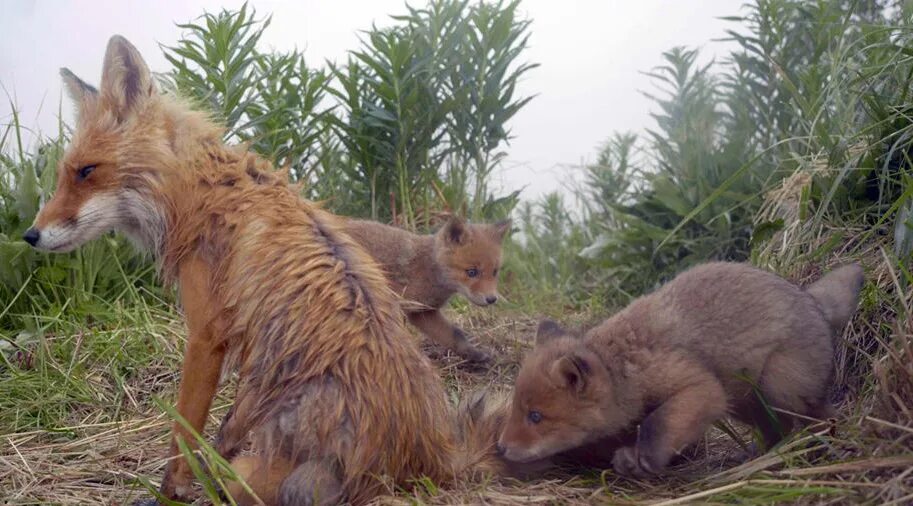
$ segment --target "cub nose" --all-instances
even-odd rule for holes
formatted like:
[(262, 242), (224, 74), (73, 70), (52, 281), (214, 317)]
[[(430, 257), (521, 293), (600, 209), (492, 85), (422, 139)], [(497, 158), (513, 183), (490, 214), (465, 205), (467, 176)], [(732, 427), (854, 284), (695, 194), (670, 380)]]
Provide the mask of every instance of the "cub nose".
[(22, 238), (26, 242), (32, 246), (36, 245), (40, 238), (40, 231), (33, 227), (27, 230), (24, 234)]
[(496, 445), (497, 454), (500, 456), (504, 455), (506, 450), (504, 446), (499, 442)]
[(498, 297), (495, 295), (490, 295), (488, 296), (485, 299), (488, 305), (493, 304), (497, 301)]

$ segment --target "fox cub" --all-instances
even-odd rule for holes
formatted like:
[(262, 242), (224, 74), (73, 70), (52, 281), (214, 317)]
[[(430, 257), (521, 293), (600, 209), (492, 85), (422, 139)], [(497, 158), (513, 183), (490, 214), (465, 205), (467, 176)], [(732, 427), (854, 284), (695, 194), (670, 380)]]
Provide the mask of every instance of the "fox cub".
[(803, 290), (773, 274), (740, 263), (708, 263), (683, 273), (654, 293), (640, 298), (578, 339), (570, 336), (554, 323), (541, 324), (536, 347), (524, 360), (516, 382), (510, 414), (499, 440), (499, 449), (509, 461), (533, 461), (606, 438), (627, 434), (634, 443), (615, 450), (611, 463), (618, 473), (639, 476), (660, 473), (680, 450), (699, 439), (710, 424), (728, 414), (758, 428), (767, 446), (777, 443), (796, 421), (769, 408), (778, 408), (807, 417), (826, 418), (834, 412), (826, 397), (834, 372), (834, 340), (853, 315), (863, 280), (862, 268), (855, 264), (839, 268)]
[(492, 224), (470, 224), (454, 216), (433, 235), (419, 235), (391, 226), (365, 220), (349, 220), (345, 231), (379, 263), (386, 274), (392, 289), (405, 299), (419, 304), (403, 307), (410, 322), (432, 340), (454, 351), (471, 362), (482, 363), (490, 361), (490, 355), (469, 343), (466, 333), (445, 319), (440, 310), (455, 293), (461, 293), (477, 306), (493, 305), (498, 299), (498, 273), (501, 263), (501, 244), (510, 227), (510, 220)]

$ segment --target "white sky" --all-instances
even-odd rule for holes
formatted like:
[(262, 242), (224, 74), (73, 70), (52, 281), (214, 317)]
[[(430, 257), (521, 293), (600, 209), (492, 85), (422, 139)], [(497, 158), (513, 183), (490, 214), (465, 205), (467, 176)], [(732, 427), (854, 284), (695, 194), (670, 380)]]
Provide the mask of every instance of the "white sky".
[[(653, 104), (639, 92), (650, 89), (649, 79), (641, 73), (661, 64), (661, 53), (677, 45), (702, 47), (703, 61), (725, 53), (726, 44), (712, 41), (722, 37), (731, 24), (716, 18), (739, 13), (740, 0), (524, 0), (519, 9), (533, 21), (526, 60), (542, 64), (527, 75), (519, 92), (539, 95), (515, 116), (510, 126), (514, 139), (506, 148), (508, 157), (498, 181), (506, 191), (525, 187), (523, 198), (531, 198), (558, 187), (570, 176), (568, 166), (594, 159), (597, 146), (615, 131), (640, 131), (653, 124), (649, 114)], [(94, 1), (3, 0), (0, 18), (0, 82), (18, 105), (24, 125), (54, 134), (62, 94), (58, 68), (65, 66), (91, 84), (99, 83), (102, 57), (108, 37), (116, 32), (125, 36), (136, 46), (155, 72), (169, 69), (157, 43), (171, 45), (181, 34), (174, 22), (186, 22), (206, 11), (240, 7), (241, 0)], [(389, 23), (389, 15), (404, 12), (404, 0), (310, 0), (296, 1), (250, 0), (260, 17), (272, 13), (273, 21), (261, 41), (264, 49), (303, 49), (310, 66), (321, 65), (324, 60), (344, 61), (347, 50), (357, 48), (359, 30)], [(8, 123), (11, 110), (5, 96), (0, 96), (0, 124)], [(64, 118), (71, 118), (71, 104), (63, 100)], [(421, 5), (424, 0), (412, 0), (412, 4)]]

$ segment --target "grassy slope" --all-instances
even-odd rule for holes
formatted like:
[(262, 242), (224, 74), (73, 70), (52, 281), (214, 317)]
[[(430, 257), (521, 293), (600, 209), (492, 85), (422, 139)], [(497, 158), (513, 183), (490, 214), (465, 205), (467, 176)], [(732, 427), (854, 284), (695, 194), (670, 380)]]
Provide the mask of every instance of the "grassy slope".
[[(852, 255), (864, 261), (868, 278), (859, 315), (845, 333), (837, 359), (842, 368), (835, 391), (841, 417), (827, 423), (810, 426), (776, 450), (746, 462), (739, 444), (715, 428), (698, 447), (688, 450), (669, 476), (642, 482), (616, 477), (611, 471), (576, 474), (561, 472), (530, 482), (492, 482), (465, 484), (447, 491), (428, 486), (416, 495), (393, 494), (380, 502), (469, 503), (650, 503), (677, 504), (689, 500), (717, 503), (765, 503), (796, 500), (805, 503), (909, 502), (913, 497), (913, 331), (909, 317), (911, 294), (897, 291), (902, 275), (876, 240)], [(114, 324), (85, 328), (81, 322), (55, 322), (46, 336), (29, 346), (30, 354), (13, 354), (0, 378), (0, 437), (5, 443), (0, 451), (0, 490), (8, 504), (56, 503), (60, 504), (127, 503), (147, 493), (136, 478), (161, 479), (170, 421), (153, 400), (159, 395), (169, 400), (175, 391), (184, 330), (176, 310), (162, 303), (147, 307), (115, 307)], [(459, 307), (458, 322), (498, 355), (497, 365), (485, 373), (467, 372), (451, 357), (427, 345), (454, 394), (481, 387), (508, 387), (535, 329), (535, 311), (504, 307), (492, 310)], [(796, 261), (780, 269), (799, 283), (815, 277), (821, 263)], [(211, 417), (210, 429), (217, 425), (233, 394), (229, 385), (222, 388)], [(585, 324), (603, 318), (607, 312), (564, 314), (563, 319), (572, 324)], [(737, 431), (746, 442), (750, 436), (743, 430)], [(839, 263), (839, 253), (826, 263)]]
[[(157, 480), (162, 476), (170, 422), (155, 398), (172, 399), (176, 389), (184, 332), (177, 309), (147, 292), (124, 265), (132, 260), (125, 255), (111, 262), (114, 245), (97, 244), (77, 255), (48, 257), (32, 252), (22, 242), (0, 242), (0, 246), (15, 248), (7, 257), (24, 263), (11, 274), (22, 275), (29, 290), (6, 280), (0, 287), (0, 318), (18, 333), (0, 336), (0, 502), (15, 504), (54, 503), (63, 504), (126, 503), (147, 493), (137, 478)], [(913, 280), (908, 268), (892, 258), (891, 219), (873, 229), (870, 220), (799, 219), (798, 207), (783, 215), (784, 201), (763, 207), (761, 222), (784, 217), (784, 229), (754, 251), (754, 261), (802, 283), (817, 277), (821, 269), (851, 259), (863, 261), (868, 278), (859, 314), (845, 334), (836, 358), (839, 372), (834, 392), (840, 415), (836, 421), (811, 426), (769, 454), (744, 462), (739, 444), (715, 429), (668, 476), (645, 482), (625, 480), (608, 471), (577, 475), (561, 472), (534, 482), (466, 484), (447, 491), (426, 485), (428, 492), (417, 497), (401, 493), (381, 500), (443, 504), (539, 502), (584, 503), (704, 502), (723, 503), (766, 503), (795, 500), (806, 503), (913, 503)], [(585, 313), (567, 311), (538, 293), (520, 299), (521, 307), (500, 307), (494, 311), (458, 306), (460, 324), (497, 352), (497, 365), (485, 374), (466, 373), (448, 356), (436, 358), (453, 393), (486, 386), (508, 386), (531, 337), (537, 316), (544, 313), (578, 325), (599, 320), (612, 310), (583, 300), (576, 304), (594, 308)], [(872, 136), (884, 144), (910, 129), (905, 108), (884, 114), (901, 125), (880, 133), (856, 127), (839, 116), (821, 136), (829, 147), (834, 131), (849, 145)], [(846, 103), (846, 118), (855, 117), (859, 83), (868, 84), (842, 63), (833, 65), (832, 74), (848, 78), (850, 87), (841, 79), (824, 79), (827, 103)], [(31, 177), (39, 166), (54, 166), (59, 146), (25, 166), (21, 146), (17, 160), (2, 160), (4, 166), (18, 168), (0, 177)], [(907, 66), (906, 53), (888, 45), (889, 58), (864, 65), (865, 77)], [(16, 229), (1, 231), (13, 238), (25, 229), (34, 211), (13, 208), (2, 209)], [(12, 195), (2, 201), (37, 204), (37, 181), (24, 180), (0, 189), (17, 188), (30, 198)], [(230, 384), (221, 390), (209, 425), (216, 426), (232, 397)], [(882, 163), (847, 157), (846, 164), (829, 168), (843, 172)], [(797, 166), (813, 165), (819, 148), (809, 139), (808, 153)], [(819, 119), (816, 102), (811, 100), (796, 116)], [(906, 95), (884, 98), (887, 105), (906, 104)], [(568, 266), (572, 276), (591, 278), (595, 274)], [(910, 77), (901, 85), (888, 81), (885, 90), (906, 89)], [(13, 142), (8, 130), (0, 136), (0, 145)], [(559, 252), (547, 249), (544, 258), (550, 262)], [(870, 216), (892, 218), (883, 208)], [(801, 201), (805, 193), (797, 191), (792, 200)], [(53, 181), (41, 181), (41, 187), (50, 188)], [(825, 33), (820, 40), (838, 40)]]

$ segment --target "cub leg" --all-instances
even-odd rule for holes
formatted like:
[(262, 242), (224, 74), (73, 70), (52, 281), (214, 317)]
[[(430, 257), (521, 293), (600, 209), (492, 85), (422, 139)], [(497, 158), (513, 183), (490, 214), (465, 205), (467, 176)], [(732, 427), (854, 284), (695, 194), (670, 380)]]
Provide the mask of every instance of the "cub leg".
[(476, 363), (487, 363), (491, 361), (491, 356), (469, 343), (466, 333), (452, 324), (441, 314), (440, 310), (428, 310), (408, 314), (409, 320), (415, 326), (426, 336), (438, 343), (452, 350), (469, 361)]
[(827, 389), (833, 378), (833, 363), (829, 348), (819, 353), (808, 353), (801, 350), (777, 351), (772, 354), (765, 365), (759, 380), (760, 391), (769, 408), (765, 408), (758, 401), (758, 409), (764, 411), (756, 417), (761, 419), (755, 422), (765, 439), (765, 445), (769, 448), (777, 443), (788, 434), (796, 422), (802, 423), (803, 420), (781, 413), (774, 413), (775, 417), (771, 417), (769, 413), (770, 408), (779, 408), (814, 418), (824, 419), (834, 416), (834, 410), (827, 398)]
[(241, 506), (254, 505), (277, 505), (279, 490), (283, 482), (294, 470), (294, 465), (286, 459), (276, 458), (269, 461), (258, 455), (237, 457), (230, 462), (237, 476), (244, 480), (258, 498), (251, 496), (242, 486), (240, 482), (234, 481), (227, 482), (225, 492)]
[(242, 427), (241, 420), (246, 420), (253, 396), (243, 396), (243, 400), (235, 402), (224, 416), (215, 438), (215, 442), (214, 446), (219, 455), (226, 459), (233, 459), (242, 448), (247, 439), (247, 432), (246, 427)]
[(660, 473), (674, 456), (687, 446), (697, 441), (713, 422), (725, 416), (727, 404), (726, 395), (720, 382), (708, 372), (702, 372), (698, 374), (691, 374), (688, 385), (679, 389), (644, 419), (639, 428), (635, 445), (618, 449), (613, 458), (613, 468), (622, 475), (645, 476)]
[(333, 505), (341, 503), (344, 495), (339, 470), (328, 460), (311, 460), (298, 465), (285, 479), (279, 489), (278, 505), (283, 506), (304, 506)]

